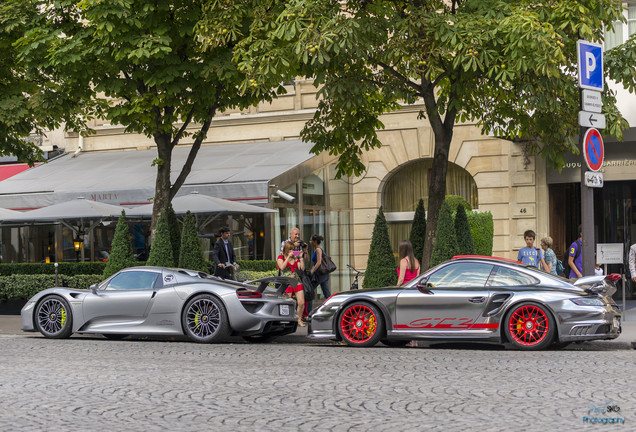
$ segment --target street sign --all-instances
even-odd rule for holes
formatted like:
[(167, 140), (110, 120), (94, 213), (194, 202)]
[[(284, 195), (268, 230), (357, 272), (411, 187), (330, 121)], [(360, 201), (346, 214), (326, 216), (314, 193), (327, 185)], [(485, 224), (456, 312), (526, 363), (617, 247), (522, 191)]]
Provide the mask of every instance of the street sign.
[(597, 171), (601, 168), (604, 158), (604, 145), (602, 137), (598, 130), (590, 127), (586, 132), (583, 139), (583, 154), (588, 167), (592, 171)]
[(586, 171), (585, 174), (585, 185), (588, 187), (598, 188), (602, 188), (604, 183), (603, 176), (603, 174), (599, 172)]
[(599, 264), (622, 264), (624, 259), (623, 255), (624, 253), (624, 247), (623, 243), (597, 243), (596, 258), (596, 262)]
[(578, 68), (579, 88), (603, 91), (604, 87), (603, 70), (603, 49), (602, 45), (582, 40), (577, 40), (577, 56)]
[(601, 113), (602, 109), (602, 105), (601, 92), (590, 90), (583, 89), (581, 93), (581, 98), (582, 107), (583, 111), (587, 111), (595, 113)]
[(586, 111), (579, 111), (579, 125), (584, 127), (588, 127), (602, 129), (606, 128), (606, 117), (602, 114)]

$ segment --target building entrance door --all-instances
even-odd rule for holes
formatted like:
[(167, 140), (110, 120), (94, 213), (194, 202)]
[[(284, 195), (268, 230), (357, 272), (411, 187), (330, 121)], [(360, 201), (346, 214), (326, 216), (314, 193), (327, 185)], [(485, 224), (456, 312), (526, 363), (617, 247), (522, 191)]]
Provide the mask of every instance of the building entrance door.
[[(636, 181), (605, 182), (604, 188), (594, 189), (594, 199), (595, 243), (622, 243), (624, 247), (624, 265), (608, 265), (608, 273), (616, 272), (625, 274), (627, 278), (627, 290), (628, 298), (636, 298), (636, 283), (631, 282), (628, 264), (628, 255), (630, 245), (636, 242), (636, 214), (634, 207), (636, 200)], [(554, 249), (558, 258), (562, 259), (567, 248), (577, 237), (578, 226), (581, 222), (580, 207), (580, 185), (575, 183), (549, 185), (550, 203), (550, 229), (554, 242)], [(620, 288), (615, 296), (620, 296)]]

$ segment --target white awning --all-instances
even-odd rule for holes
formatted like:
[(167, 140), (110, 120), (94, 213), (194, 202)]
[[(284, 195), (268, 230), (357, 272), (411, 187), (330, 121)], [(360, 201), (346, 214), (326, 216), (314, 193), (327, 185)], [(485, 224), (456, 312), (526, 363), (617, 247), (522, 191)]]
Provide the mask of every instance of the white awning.
[[(90, 200), (125, 206), (134, 206), (146, 203), (154, 197), (156, 170), (151, 164), (157, 157), (156, 149), (147, 150), (79, 153), (76, 157), (66, 154), (49, 162), (22, 172), (0, 183), (0, 207), (21, 210), (38, 208), (82, 197)], [(177, 195), (186, 195), (194, 191), (207, 195), (253, 204), (264, 204), (268, 202), (268, 181), (312, 158), (310, 150), (313, 145), (299, 140), (291, 141), (265, 142), (201, 146), (191, 172)], [(191, 147), (178, 147), (173, 152), (171, 181), (176, 180)]]

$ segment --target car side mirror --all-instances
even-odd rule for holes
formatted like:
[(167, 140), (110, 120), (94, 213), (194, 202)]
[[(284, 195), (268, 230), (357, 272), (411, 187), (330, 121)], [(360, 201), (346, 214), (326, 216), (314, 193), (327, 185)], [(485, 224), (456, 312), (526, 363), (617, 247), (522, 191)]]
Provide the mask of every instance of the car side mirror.
[(93, 284), (89, 286), (90, 291), (94, 294), (97, 294), (98, 286), (98, 284)]
[(433, 284), (430, 283), (425, 280), (421, 280), (423, 281), (418, 282), (416, 286), (417, 289), (424, 294), (433, 294), (430, 292), (430, 288), (433, 288)]

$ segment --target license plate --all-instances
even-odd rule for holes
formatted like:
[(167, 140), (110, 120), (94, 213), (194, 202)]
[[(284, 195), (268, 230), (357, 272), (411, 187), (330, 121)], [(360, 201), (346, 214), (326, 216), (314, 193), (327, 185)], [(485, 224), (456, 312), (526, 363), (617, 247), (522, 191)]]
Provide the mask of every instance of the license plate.
[(290, 306), (288, 305), (279, 305), (279, 314), (282, 315), (290, 315)]

